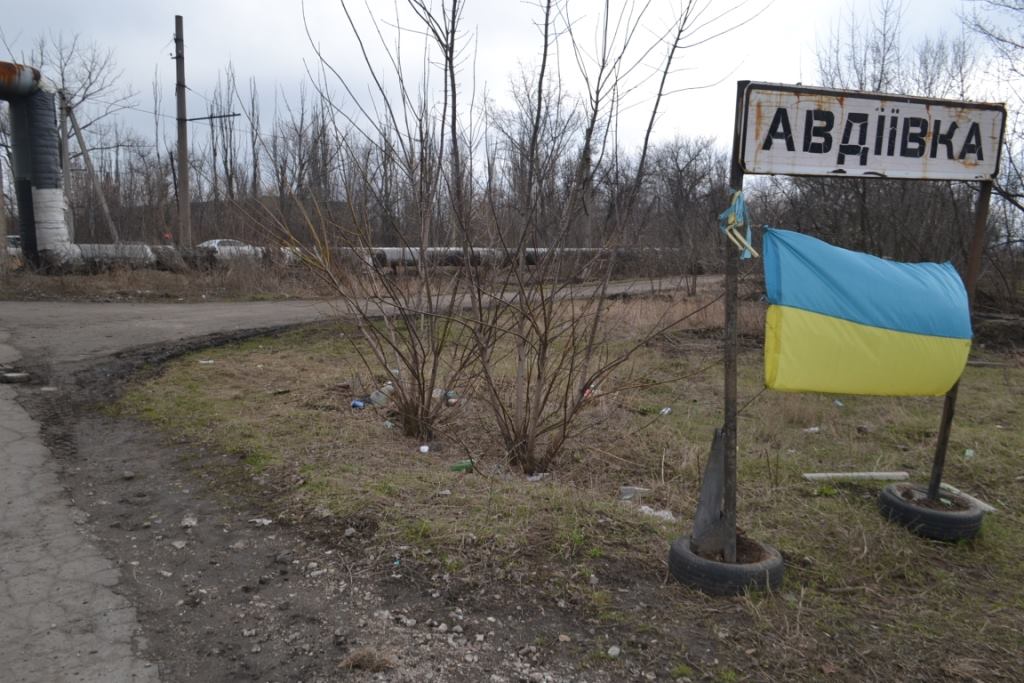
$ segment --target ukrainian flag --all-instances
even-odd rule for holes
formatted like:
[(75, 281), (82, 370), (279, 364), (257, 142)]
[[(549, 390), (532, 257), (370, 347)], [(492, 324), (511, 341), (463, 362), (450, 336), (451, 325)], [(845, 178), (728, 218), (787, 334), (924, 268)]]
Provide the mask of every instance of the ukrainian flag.
[(781, 391), (879, 395), (944, 395), (961, 376), (969, 354), (972, 334), (967, 294), (959, 275), (950, 263), (901, 264), (833, 246), (809, 236), (780, 229), (764, 230), (764, 263), (768, 308), (765, 335), (765, 386)]

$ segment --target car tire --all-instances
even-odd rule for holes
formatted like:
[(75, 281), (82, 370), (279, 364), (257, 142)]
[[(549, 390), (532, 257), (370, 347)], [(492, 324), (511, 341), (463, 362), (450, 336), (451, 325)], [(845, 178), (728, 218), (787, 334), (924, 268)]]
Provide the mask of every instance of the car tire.
[(954, 500), (965, 509), (943, 510), (924, 507), (914, 502), (927, 496), (927, 488), (920, 485), (900, 482), (886, 486), (879, 494), (878, 503), (881, 513), (889, 520), (906, 527), (911, 531), (926, 538), (945, 541), (954, 541), (973, 538), (977, 535), (981, 528), (984, 512), (974, 501), (959, 495), (946, 491), (941, 491), (941, 497)]
[(729, 563), (706, 559), (691, 550), (690, 535), (679, 538), (671, 544), (669, 555), (669, 571), (677, 580), (710, 595), (736, 595), (748, 590), (774, 590), (779, 588), (783, 582), (784, 565), (780, 552), (771, 546), (747, 538), (744, 542), (754, 544), (761, 549), (761, 560), (750, 563)]

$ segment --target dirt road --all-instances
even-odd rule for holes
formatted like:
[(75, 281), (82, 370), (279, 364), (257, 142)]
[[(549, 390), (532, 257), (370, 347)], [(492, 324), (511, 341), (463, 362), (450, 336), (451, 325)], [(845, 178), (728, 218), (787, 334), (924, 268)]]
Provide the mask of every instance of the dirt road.
[[(22, 387), (0, 385), (0, 556), (0, 660), (5, 668), (5, 681), (96, 681), (159, 680), (157, 668), (148, 661), (135, 607), (121, 589), (124, 563), (96, 540), (88, 523), (90, 513), (72, 501), (72, 488), (65, 479), (68, 464), (59, 460), (45, 442), (41, 425), (27, 413), (66, 412), (74, 391), (73, 371), (126, 349), (212, 334), (314, 321), (330, 311), (329, 306), (307, 302), (185, 305), (163, 304), (111, 304), (40, 302), (1, 302), (0, 307), (0, 365), (32, 370), (35, 382)], [(68, 442), (69, 450), (77, 450), (72, 440)]]
[[(49, 363), (56, 365), (95, 360), (129, 349), (154, 344), (164, 344), (206, 335), (305, 323), (331, 316), (344, 309), (342, 302), (297, 300), (265, 302), (153, 303), (120, 303), (0, 301), (0, 331), (6, 331), (10, 336), (7, 342), (32, 362)], [(656, 280), (631, 280), (611, 283), (607, 289), (610, 296), (680, 289), (679, 278)], [(564, 294), (579, 297), (592, 293), (593, 286), (584, 284), (575, 286)], [(720, 276), (701, 276), (699, 287), (706, 288), (720, 280)]]
[(310, 322), (332, 313), (330, 303), (306, 301), (182, 304), (91, 303), (73, 302), (0, 302), (0, 329), (11, 335), (8, 342), (32, 362), (47, 362), (55, 365), (99, 359), (130, 348), (169, 342), (216, 333)]
[[(217, 454), (189, 452), (193, 468), (181, 466), (183, 451), (141, 425), (104, 415), (96, 409), (132, 369), (212, 338), (321, 320), (333, 313), (326, 302), (287, 301), (248, 303), (156, 304), (42, 302), (0, 302), (0, 365), (32, 371), (31, 384), (0, 386), (0, 658), (6, 681), (336, 680), (339, 665), (370, 677), (378, 652), (391, 652), (387, 680), (575, 680), (569, 660), (542, 662), (535, 647), (516, 644), (536, 626), (512, 614), (469, 619), (434, 587), (389, 585), (389, 577), (358, 577), (380, 563), (370, 547), (353, 543), (352, 557), (319, 547), (307, 534), (274, 522), (263, 525), (264, 511), (224, 504), (223, 492), (206, 489), (198, 463)], [(650, 282), (616, 284), (613, 292), (650, 288)], [(607, 680), (591, 671), (587, 681)]]

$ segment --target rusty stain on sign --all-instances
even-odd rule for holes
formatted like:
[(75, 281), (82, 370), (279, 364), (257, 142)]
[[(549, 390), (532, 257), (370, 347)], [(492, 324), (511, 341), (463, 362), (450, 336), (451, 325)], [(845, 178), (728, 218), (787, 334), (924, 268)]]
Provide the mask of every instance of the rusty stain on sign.
[(740, 164), (749, 174), (827, 175), (958, 180), (988, 180), (997, 173), (1006, 115), (1005, 105), (941, 100), (750, 82), (743, 94), (743, 119)]

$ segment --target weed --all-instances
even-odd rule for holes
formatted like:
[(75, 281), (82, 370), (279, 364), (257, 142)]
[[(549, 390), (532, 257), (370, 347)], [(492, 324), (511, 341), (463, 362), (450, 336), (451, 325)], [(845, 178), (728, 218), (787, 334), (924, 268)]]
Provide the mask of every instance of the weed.
[(694, 676), (694, 671), (692, 667), (684, 663), (679, 663), (670, 669), (670, 676), (675, 679), (682, 678), (690, 678)]
[(826, 497), (833, 497), (839, 495), (839, 489), (830, 484), (825, 484), (818, 486), (814, 491), (812, 495)]
[(430, 523), (425, 520), (417, 520), (407, 526), (405, 531), (406, 539), (411, 543), (421, 543), (426, 541), (431, 538), (432, 530)]
[(726, 668), (717, 672), (714, 679), (719, 683), (736, 683), (739, 679), (739, 674), (734, 670)]

